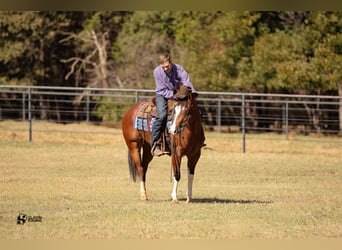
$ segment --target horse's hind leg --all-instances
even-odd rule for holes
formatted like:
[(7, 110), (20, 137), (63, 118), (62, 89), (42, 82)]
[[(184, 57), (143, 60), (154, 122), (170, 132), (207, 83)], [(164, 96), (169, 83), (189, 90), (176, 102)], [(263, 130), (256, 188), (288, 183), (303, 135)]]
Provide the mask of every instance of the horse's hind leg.
[(140, 151), (140, 147), (137, 145), (134, 146), (134, 147), (130, 149), (132, 159), (136, 167), (138, 175), (140, 179), (140, 199), (143, 200), (147, 200), (148, 198), (147, 199), (146, 184), (145, 186), (146, 177), (147, 165), (145, 168), (142, 161)]
[[(143, 149), (141, 169), (142, 172), (140, 184), (141, 200), (147, 200), (146, 187), (145, 182), (146, 184), (146, 175), (149, 163), (150, 163), (153, 158), (153, 157), (151, 153), (151, 149), (149, 143), (144, 142), (146, 143), (143, 144)], [(140, 174), (139, 175), (140, 177)]]

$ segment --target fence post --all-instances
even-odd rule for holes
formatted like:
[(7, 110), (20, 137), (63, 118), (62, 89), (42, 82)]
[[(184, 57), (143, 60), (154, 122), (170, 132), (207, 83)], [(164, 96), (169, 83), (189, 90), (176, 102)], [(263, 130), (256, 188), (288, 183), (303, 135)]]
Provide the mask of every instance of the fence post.
[(139, 93), (137, 90), (135, 93), (135, 102), (138, 102), (139, 100)]
[(89, 116), (90, 102), (90, 98), (89, 93), (87, 93), (86, 104), (86, 123), (89, 123), (90, 115)]
[(32, 95), (31, 97), (32, 91), (31, 87), (29, 87), (28, 92), (28, 112), (29, 128), (29, 142), (32, 142), (32, 122), (31, 105), (31, 101)]
[(288, 140), (288, 136), (289, 130), (288, 125), (289, 127), (288, 121), (289, 117), (288, 119), (288, 101), (286, 101), (285, 112), (285, 124), (286, 136), (286, 140)]
[(25, 102), (25, 92), (23, 92), (22, 95), (22, 101), (23, 111), (22, 109), (23, 115), (23, 121), (25, 121), (26, 117), (26, 113), (25, 115), (26, 111)]
[(241, 123), (242, 133), (242, 152), (245, 153), (246, 151), (246, 142), (245, 125), (245, 94), (242, 94), (242, 105), (241, 109), (242, 119), (241, 121), (242, 125)]
[(221, 101), (222, 100), (218, 99), (218, 103), (217, 116), (217, 121), (218, 129), (219, 131), (217, 132), (221, 133)]

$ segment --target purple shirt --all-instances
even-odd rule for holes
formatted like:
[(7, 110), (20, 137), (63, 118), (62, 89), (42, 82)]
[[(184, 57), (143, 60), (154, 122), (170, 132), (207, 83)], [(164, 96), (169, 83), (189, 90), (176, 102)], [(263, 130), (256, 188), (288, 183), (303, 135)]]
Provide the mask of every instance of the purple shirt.
[(172, 71), (168, 74), (165, 72), (161, 66), (156, 67), (153, 72), (156, 86), (155, 90), (157, 94), (163, 96), (168, 99), (174, 99), (174, 90), (178, 88), (182, 82), (185, 86), (192, 88), (192, 93), (196, 93), (196, 91), (193, 86), (190, 80), (189, 74), (187, 73), (183, 67), (177, 64), (172, 64)]

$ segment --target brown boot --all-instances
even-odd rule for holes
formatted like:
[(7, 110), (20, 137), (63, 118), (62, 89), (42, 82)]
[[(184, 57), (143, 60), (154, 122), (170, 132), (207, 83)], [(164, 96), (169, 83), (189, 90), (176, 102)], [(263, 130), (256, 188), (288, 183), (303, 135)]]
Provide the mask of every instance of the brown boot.
[(152, 155), (155, 156), (160, 156), (164, 154), (162, 150), (160, 149), (160, 145), (156, 143), (155, 143), (152, 148), (151, 151)]

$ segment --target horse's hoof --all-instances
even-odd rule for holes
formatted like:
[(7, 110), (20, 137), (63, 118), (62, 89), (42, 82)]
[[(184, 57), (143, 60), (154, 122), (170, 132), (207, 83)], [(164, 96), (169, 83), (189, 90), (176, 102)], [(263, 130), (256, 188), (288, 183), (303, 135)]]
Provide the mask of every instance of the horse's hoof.
[(140, 200), (144, 201), (148, 200), (146, 193), (141, 193)]
[(179, 203), (178, 199), (172, 199), (171, 203), (174, 204), (175, 204)]
[(194, 201), (190, 198), (189, 200), (189, 197), (186, 201), (186, 203), (192, 203)]

